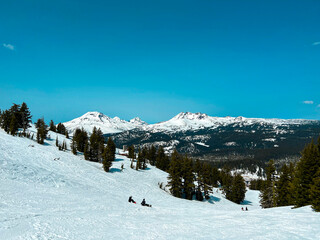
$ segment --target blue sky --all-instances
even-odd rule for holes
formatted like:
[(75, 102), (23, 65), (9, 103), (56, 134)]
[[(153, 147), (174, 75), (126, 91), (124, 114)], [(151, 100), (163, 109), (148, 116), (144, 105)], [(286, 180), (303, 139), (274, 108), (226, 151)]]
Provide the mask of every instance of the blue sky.
[(117, 116), (124, 119), (128, 119), (138, 116), (150, 123), (167, 120), (182, 111), (203, 112), (213, 116), (234, 116), (280, 118), (297, 118), (320, 119), (320, 1), (316, 0), (297, 1), (253, 0), (214, 0), (192, 1), (187, 0), (163, 1), (138, 0), (96, 1), (66, 0), (46, 1), (41, 0), (19, 1), (11, 0), (1, 2), (0, 15), (0, 109), (6, 109), (13, 103), (26, 102), (34, 115), (34, 119), (44, 116), (48, 122), (51, 118), (56, 122), (72, 120), (88, 111), (100, 111), (112, 117)]

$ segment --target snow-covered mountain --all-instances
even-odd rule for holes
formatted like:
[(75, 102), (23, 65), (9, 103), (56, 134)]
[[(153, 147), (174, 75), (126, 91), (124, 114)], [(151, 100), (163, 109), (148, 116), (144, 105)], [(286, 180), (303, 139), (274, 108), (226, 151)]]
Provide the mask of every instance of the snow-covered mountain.
[(111, 133), (118, 133), (123, 131), (130, 130), (136, 128), (140, 128), (148, 124), (137, 117), (128, 121), (122, 120), (118, 117), (111, 118), (99, 112), (89, 112), (78, 118), (72, 120), (68, 122), (63, 123), (69, 132), (73, 133), (76, 128), (84, 128), (87, 132), (91, 133), (94, 127), (100, 128), (104, 134)]
[(275, 129), (279, 126), (292, 125), (301, 125), (314, 123), (319, 121), (314, 120), (292, 119), (287, 120), (283, 119), (246, 118), (244, 117), (213, 117), (203, 113), (199, 113), (181, 112), (170, 120), (154, 124), (148, 124), (137, 117), (132, 119), (129, 121), (122, 120), (118, 117), (111, 118), (99, 112), (89, 112), (80, 117), (64, 123), (69, 132), (73, 132), (77, 128), (82, 128), (91, 133), (94, 126), (101, 129), (104, 134), (118, 133), (134, 129), (139, 129), (151, 132), (175, 132), (205, 129), (213, 129), (230, 125), (239, 126), (247, 126), (256, 124), (261, 125), (272, 125)]
[(274, 119), (256, 118), (234, 117), (216, 117), (208, 116), (207, 114), (199, 113), (181, 112), (170, 120), (150, 125), (144, 127), (145, 130), (149, 130), (153, 132), (162, 131), (168, 131), (172, 132), (205, 129), (205, 128), (212, 129), (229, 125), (246, 126), (256, 124), (265, 125), (263, 124), (273, 125), (274, 127), (286, 125), (298, 125), (309, 124), (313, 122), (318, 122), (313, 120), (293, 119), (286, 120), (284, 119)]

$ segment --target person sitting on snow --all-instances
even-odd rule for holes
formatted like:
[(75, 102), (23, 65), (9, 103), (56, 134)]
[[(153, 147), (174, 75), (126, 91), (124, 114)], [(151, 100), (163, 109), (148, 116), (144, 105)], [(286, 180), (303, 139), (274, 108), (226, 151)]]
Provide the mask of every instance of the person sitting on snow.
[(145, 199), (143, 199), (143, 201), (141, 203), (142, 207), (143, 206), (151, 207), (151, 205), (147, 204), (146, 203)]
[(136, 204), (136, 203), (132, 198), (132, 196), (130, 196), (128, 201)]

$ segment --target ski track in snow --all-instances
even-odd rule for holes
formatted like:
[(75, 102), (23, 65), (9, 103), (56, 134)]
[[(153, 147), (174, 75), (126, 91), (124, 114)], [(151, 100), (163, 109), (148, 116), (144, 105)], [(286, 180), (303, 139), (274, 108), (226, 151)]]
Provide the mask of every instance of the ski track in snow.
[[(254, 191), (247, 191), (245, 205), (239, 205), (226, 200), (219, 190), (214, 189), (212, 197), (209, 202), (190, 201), (173, 197), (158, 187), (159, 182), (166, 182), (167, 174), (151, 166), (146, 170), (136, 171), (130, 168), (130, 160), (118, 154), (109, 174), (104, 172), (101, 164), (85, 161), (82, 156), (75, 156), (69, 152), (60, 152), (55, 145), (56, 134), (50, 131), (51, 140), (44, 145), (40, 145), (28, 139), (9, 136), (0, 129), (0, 239), (143, 239), (320, 239), (320, 214), (312, 211), (310, 207), (295, 209), (284, 207), (269, 209), (260, 209), (258, 201), (260, 192)], [(139, 204), (143, 198), (154, 207), (151, 208), (143, 207)], [(128, 198), (131, 194), (138, 204), (128, 204)], [(66, 140), (69, 145), (69, 140), (58, 134), (59, 141)], [(241, 211), (242, 206), (247, 206), (250, 211)], [(120, 172), (122, 162), (125, 167), (124, 171)]]

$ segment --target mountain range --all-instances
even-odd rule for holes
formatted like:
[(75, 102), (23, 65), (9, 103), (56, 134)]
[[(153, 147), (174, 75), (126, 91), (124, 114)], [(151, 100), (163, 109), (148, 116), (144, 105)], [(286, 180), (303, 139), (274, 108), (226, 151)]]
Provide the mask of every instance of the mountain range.
[(182, 153), (186, 153), (196, 158), (214, 161), (231, 161), (247, 159), (252, 159), (266, 161), (271, 158), (278, 159), (297, 158), (306, 143), (310, 142), (310, 139), (318, 137), (320, 132), (320, 121), (316, 120), (292, 119), (276, 119), (233, 117), (213, 117), (203, 113), (198, 113), (182, 112), (167, 121), (161, 122), (154, 124), (148, 124), (139, 118), (135, 118), (128, 121), (122, 120), (117, 117), (111, 118), (99, 112), (89, 112), (80, 117), (68, 122), (64, 123), (68, 131), (72, 132), (78, 127), (82, 127), (90, 133), (94, 126), (101, 129), (106, 138), (112, 136), (117, 146), (128, 145), (132, 144), (138, 147), (147, 147), (152, 145), (159, 146), (163, 146), (167, 152), (171, 152), (175, 148)]

